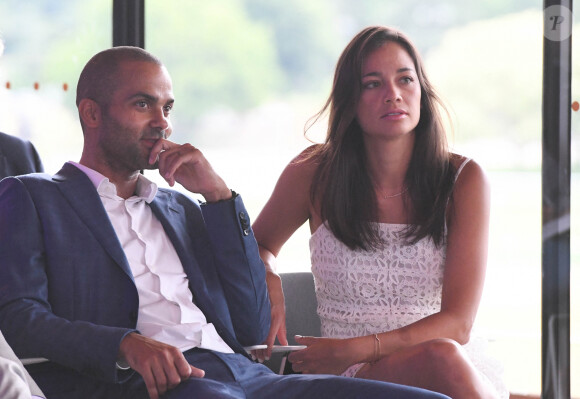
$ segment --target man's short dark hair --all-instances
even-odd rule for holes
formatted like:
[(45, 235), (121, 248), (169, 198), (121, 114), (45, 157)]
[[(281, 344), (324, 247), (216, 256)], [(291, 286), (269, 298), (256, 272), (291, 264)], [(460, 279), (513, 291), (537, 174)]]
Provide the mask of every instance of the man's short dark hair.
[(102, 105), (107, 104), (107, 99), (114, 90), (117, 85), (119, 77), (118, 72), (121, 64), (128, 61), (133, 61), (150, 62), (162, 66), (162, 62), (156, 57), (148, 52), (138, 47), (124, 46), (118, 46), (102, 51), (93, 56), (87, 63), (81, 72), (77, 86), (76, 104), (78, 106), (81, 100), (85, 98), (89, 98)]

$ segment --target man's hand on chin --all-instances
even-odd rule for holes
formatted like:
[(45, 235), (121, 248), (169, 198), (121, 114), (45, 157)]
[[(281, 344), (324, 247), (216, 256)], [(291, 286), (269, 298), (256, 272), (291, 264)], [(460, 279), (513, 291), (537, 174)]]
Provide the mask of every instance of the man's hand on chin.
[(211, 165), (204, 156), (200, 150), (190, 144), (177, 144), (165, 139), (159, 139), (152, 149), (149, 160), (152, 165), (158, 162), (159, 172), (164, 179), (172, 186), (177, 182), (189, 191), (193, 193), (198, 193), (202, 195), (207, 202), (216, 202), (222, 200), (230, 199), (233, 195), (223, 180), (213, 169)]

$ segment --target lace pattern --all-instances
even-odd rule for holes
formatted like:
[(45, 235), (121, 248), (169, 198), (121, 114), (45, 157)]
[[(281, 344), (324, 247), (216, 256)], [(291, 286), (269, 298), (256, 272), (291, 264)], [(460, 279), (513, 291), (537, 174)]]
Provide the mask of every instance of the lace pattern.
[(403, 245), (405, 225), (377, 224), (386, 244), (382, 252), (357, 250), (353, 251), (337, 240), (325, 225), (321, 226), (310, 239), (311, 260), (318, 302), (318, 313), (321, 319), (322, 334), (329, 337), (342, 338), (364, 335), (393, 330), (414, 322), (440, 310), (443, 275), (443, 267), (445, 260), (445, 245), (438, 249), (430, 238), (425, 238), (412, 246)]
[[(324, 223), (310, 238), (311, 259), (320, 319), (322, 336), (336, 338), (347, 338), (389, 331), (400, 328), (440, 311), (446, 246), (437, 247), (430, 238), (424, 238), (414, 245), (405, 245), (403, 236), (406, 225), (386, 224), (377, 224), (385, 244), (382, 251), (351, 250), (336, 238)], [(487, 342), (481, 337), (473, 337), (464, 347), (468, 356), (484, 378), (493, 385), (502, 399), (507, 399), (510, 395), (502, 379), (503, 368), (500, 363), (486, 354)], [(344, 371), (343, 376), (354, 376), (364, 364), (356, 364)]]

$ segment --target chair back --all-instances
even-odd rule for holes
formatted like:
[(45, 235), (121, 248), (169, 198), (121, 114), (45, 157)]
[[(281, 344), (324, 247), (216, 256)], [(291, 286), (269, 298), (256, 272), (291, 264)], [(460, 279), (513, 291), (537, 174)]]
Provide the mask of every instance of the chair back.
[(317, 303), (313, 276), (311, 272), (295, 272), (291, 273), (280, 273), (285, 298), (287, 334), (288, 340), (290, 345), (296, 345), (294, 338), (295, 335), (309, 336), (320, 336), (320, 320), (317, 313)]
[[(320, 320), (317, 313), (317, 303), (313, 276), (311, 272), (280, 273), (285, 298), (286, 316), (287, 337), (289, 345), (297, 345), (294, 336), (296, 335), (320, 337)], [(280, 374), (284, 373), (282, 364), (283, 354), (279, 353), (274, 353), (270, 359), (264, 363), (268, 367), (273, 371)]]

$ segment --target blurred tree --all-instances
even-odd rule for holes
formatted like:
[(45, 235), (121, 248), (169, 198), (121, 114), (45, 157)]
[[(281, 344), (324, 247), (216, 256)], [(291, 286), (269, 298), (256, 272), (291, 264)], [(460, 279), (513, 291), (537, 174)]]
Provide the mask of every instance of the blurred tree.
[(80, 2), (73, 0), (63, 0), (56, 2), (49, 0), (22, 1), (14, 0), (5, 0), (0, 3), (0, 34), (6, 46), (4, 57), (1, 61), (4, 73), (9, 76), (14, 89), (21, 87), (31, 87), (32, 82), (40, 82), (61, 87), (64, 82), (68, 83), (70, 89), (74, 90), (78, 76), (82, 67), (95, 52), (103, 49), (111, 44), (111, 3), (98, 0), (87, 0)]
[(376, 24), (394, 26), (404, 31), (413, 39), (420, 51), (425, 52), (437, 44), (447, 29), (455, 28), (473, 21), (491, 18), (532, 8), (538, 10), (542, 10), (542, 0), (481, 0), (469, 2), (462, 0), (439, 0), (435, 1), (413, 0), (408, 0), (404, 2), (388, 2), (377, 0), (371, 0), (354, 2), (350, 0), (337, 0), (337, 5), (345, 16), (351, 20), (350, 26), (364, 26)]
[(147, 2), (145, 47), (161, 58), (168, 68), (174, 80), (174, 91), (177, 99), (176, 110), (180, 117), (190, 122), (200, 115), (216, 107), (225, 107), (237, 110), (245, 110), (267, 100), (282, 84), (282, 73), (276, 59), (276, 52), (271, 30), (267, 25), (250, 20), (241, 0), (213, 0), (209, 2), (182, 0), (171, 1), (171, 8), (164, 3)]
[(244, 3), (251, 17), (262, 24), (267, 26), (272, 33), (278, 63), (285, 75), (282, 88), (286, 91), (298, 91), (312, 93), (322, 89), (327, 91), (335, 63), (339, 53), (344, 45), (340, 33), (342, 29), (339, 10), (333, 0), (321, 0), (317, 1), (305, 0), (245, 0)]
[[(378, 23), (397, 26), (410, 35), (428, 61), (428, 70), (456, 113), (458, 140), (509, 135), (519, 143), (528, 142), (539, 136), (541, 89), (541, 3), (537, 0), (532, 5), (526, 0), (489, 0), (467, 3), (462, 0), (443, 0), (428, 2), (415, 0), (399, 3), (370, 0), (355, 2), (348, 0), (216, 0), (209, 2), (175, 0), (170, 3), (146, 1), (146, 48), (159, 56), (167, 65), (175, 81), (176, 106), (175, 123), (191, 130), (203, 115), (213, 114), (211, 121), (219, 120), (229, 113), (239, 119), (241, 114), (262, 104), (281, 99), (310, 103), (321, 105), (330, 88), (334, 66), (340, 52), (353, 35), (365, 26)], [(111, 45), (111, 3), (98, 0), (29, 1), (5, 0), (0, 3), (0, 33), (6, 43), (5, 55), (0, 62), (2, 73), (10, 77), (13, 88), (28, 87), (36, 80), (59, 86), (66, 81), (70, 85), (65, 105), (74, 113), (74, 91), (79, 71), (93, 53)], [(536, 11), (505, 16), (506, 12), (521, 10), (536, 6)]]

